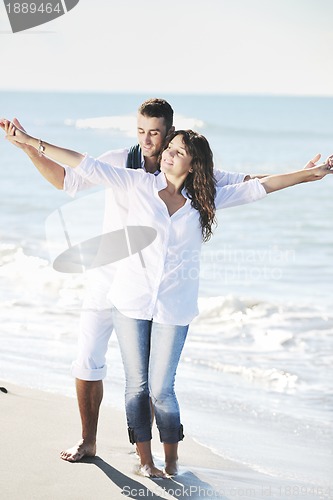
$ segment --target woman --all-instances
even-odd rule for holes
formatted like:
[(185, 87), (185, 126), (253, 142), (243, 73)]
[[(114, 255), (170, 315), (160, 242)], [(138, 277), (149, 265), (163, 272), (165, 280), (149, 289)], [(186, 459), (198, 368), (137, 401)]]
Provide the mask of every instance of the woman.
[[(126, 259), (119, 262), (115, 279), (110, 288), (110, 297), (114, 307), (114, 321), (124, 364), (126, 379), (126, 410), (130, 442), (136, 443), (141, 461), (141, 473), (148, 476), (173, 475), (177, 473), (177, 457), (178, 442), (184, 438), (178, 404), (174, 390), (175, 374), (190, 322), (196, 315), (199, 278), (199, 257), (202, 241), (207, 241), (212, 235), (216, 209), (229, 207), (251, 202), (264, 197), (268, 193), (304, 182), (320, 179), (332, 171), (333, 155), (325, 163), (295, 172), (252, 180), (239, 184), (217, 187), (213, 173), (213, 156), (207, 140), (203, 136), (191, 131), (179, 130), (170, 135), (160, 158), (161, 175), (156, 176), (148, 175), (141, 172), (116, 168), (79, 153), (54, 146), (32, 137), (17, 128), (7, 120), (1, 120), (0, 125), (7, 133), (7, 140), (21, 142), (34, 146), (42, 154), (76, 169), (81, 176), (96, 184), (104, 184), (123, 191), (129, 196), (127, 226), (148, 226), (154, 230), (155, 240), (144, 249), (135, 251)], [(153, 403), (156, 420), (165, 453), (165, 472), (155, 467), (151, 451), (151, 413), (149, 395)]]

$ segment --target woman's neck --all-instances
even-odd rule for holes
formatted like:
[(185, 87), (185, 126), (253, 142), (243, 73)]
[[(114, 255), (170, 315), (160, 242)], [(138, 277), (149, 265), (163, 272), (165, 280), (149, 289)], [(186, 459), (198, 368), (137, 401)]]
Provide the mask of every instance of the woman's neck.
[(164, 189), (171, 195), (177, 195), (181, 194), (184, 184), (186, 177), (184, 178), (175, 178), (172, 176), (165, 174), (165, 176), (167, 183), (167, 187)]

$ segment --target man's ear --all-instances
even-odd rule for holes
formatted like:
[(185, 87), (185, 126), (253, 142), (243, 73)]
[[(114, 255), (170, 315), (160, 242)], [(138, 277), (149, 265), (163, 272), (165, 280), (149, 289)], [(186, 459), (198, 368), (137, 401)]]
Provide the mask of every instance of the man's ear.
[(174, 132), (175, 131), (175, 127), (173, 126), (168, 130), (167, 135), (168, 135)]

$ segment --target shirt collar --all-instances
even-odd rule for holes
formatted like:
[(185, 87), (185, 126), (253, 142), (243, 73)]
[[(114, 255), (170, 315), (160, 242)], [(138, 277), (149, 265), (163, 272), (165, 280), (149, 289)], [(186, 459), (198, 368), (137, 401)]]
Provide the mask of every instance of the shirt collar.
[[(156, 177), (156, 183), (157, 191), (160, 191), (166, 188), (167, 186), (167, 181), (164, 173), (162, 172), (160, 172)], [(187, 193), (185, 186), (180, 193), (185, 197), (183, 198), (189, 199), (189, 197)]]
[(156, 185), (157, 191), (160, 191), (166, 188), (167, 187), (167, 183), (165, 175), (163, 172), (160, 172), (156, 177)]

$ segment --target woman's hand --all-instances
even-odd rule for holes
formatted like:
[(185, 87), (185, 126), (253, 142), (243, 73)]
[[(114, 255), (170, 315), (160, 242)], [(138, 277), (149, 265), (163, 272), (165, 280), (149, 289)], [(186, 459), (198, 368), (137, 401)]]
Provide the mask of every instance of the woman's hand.
[(53, 145), (41, 140), (27, 134), (23, 128), (19, 128), (20, 123), (16, 120), (12, 122), (4, 118), (0, 120), (0, 126), (6, 133), (6, 139), (13, 144), (19, 147), (20, 144), (25, 145), (25, 149), (32, 147), (38, 151), (38, 155), (41, 157), (45, 155), (54, 160), (74, 168), (80, 164), (85, 155), (71, 150)]
[[(36, 148), (24, 142), (20, 142), (13, 137), (19, 138), (19, 134), (26, 133), (26, 131), (19, 121), (15, 118), (11, 121), (4, 119), (0, 120), (0, 126), (7, 134), (6, 140), (10, 140), (10, 142), (14, 145), (25, 152), (31, 158), (36, 156), (37, 152)], [(11, 140), (7, 138), (11, 135)]]
[(0, 127), (5, 131), (6, 135), (6, 139), (13, 144), (18, 146), (18, 148), (20, 144), (28, 144), (29, 140), (31, 137), (26, 133), (24, 129), (19, 128), (19, 122), (15, 118), (12, 122), (6, 119), (0, 119)]

